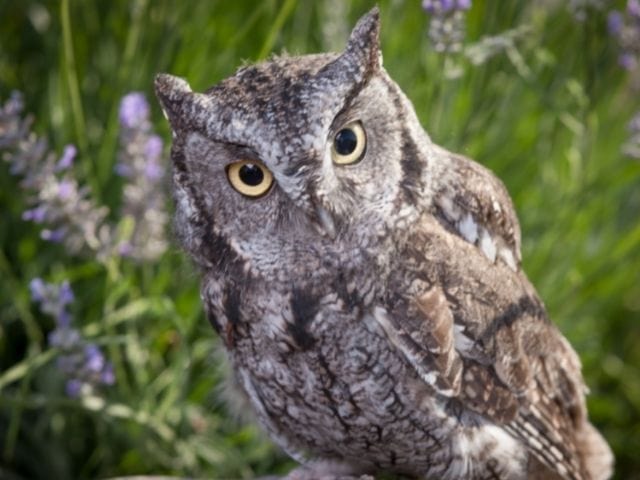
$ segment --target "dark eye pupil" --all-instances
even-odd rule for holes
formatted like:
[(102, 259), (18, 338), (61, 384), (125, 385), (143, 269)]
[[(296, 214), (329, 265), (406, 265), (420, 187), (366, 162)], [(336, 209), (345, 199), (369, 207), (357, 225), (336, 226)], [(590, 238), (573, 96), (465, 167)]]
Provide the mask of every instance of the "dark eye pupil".
[(250, 186), (256, 186), (262, 183), (264, 179), (264, 174), (261, 168), (254, 164), (245, 164), (240, 168), (239, 172), (239, 176), (242, 182)]
[(354, 131), (350, 129), (346, 128), (339, 131), (335, 137), (334, 146), (337, 153), (341, 155), (348, 155), (352, 153), (356, 148), (357, 144), (357, 137)]

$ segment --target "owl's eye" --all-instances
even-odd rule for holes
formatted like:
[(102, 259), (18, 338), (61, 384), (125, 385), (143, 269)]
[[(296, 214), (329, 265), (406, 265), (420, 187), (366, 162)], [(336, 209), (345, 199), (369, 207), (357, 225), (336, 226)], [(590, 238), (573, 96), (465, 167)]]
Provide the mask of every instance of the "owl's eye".
[(340, 165), (347, 165), (357, 163), (364, 155), (366, 144), (366, 134), (360, 122), (354, 122), (345, 126), (335, 135), (332, 147), (332, 158), (334, 163)]
[(273, 183), (273, 177), (271, 173), (262, 163), (256, 161), (242, 160), (228, 165), (226, 168), (226, 173), (231, 186), (240, 193), (248, 197), (259, 197), (267, 193)]

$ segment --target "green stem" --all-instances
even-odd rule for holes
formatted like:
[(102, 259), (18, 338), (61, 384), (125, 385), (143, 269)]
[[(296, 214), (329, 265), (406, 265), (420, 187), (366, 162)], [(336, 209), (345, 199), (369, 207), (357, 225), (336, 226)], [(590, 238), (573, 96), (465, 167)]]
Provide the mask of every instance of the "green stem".
[(285, 22), (290, 15), (296, 3), (296, 0), (285, 0), (282, 5), (277, 15), (258, 55), (258, 60), (263, 60), (272, 50), (277, 37), (281, 30)]
[(24, 301), (20, 293), (23, 286), (14, 274), (3, 250), (0, 250), (0, 274), (6, 287), (10, 290), (11, 296), (14, 300), (14, 306), (18, 313), (20, 319), (24, 325), (25, 330), (29, 339), (29, 346), (30, 354), (36, 354), (41, 352), (41, 345), (44, 339), (44, 335), (42, 331), (32, 315), (28, 305)]
[(12, 409), (5, 439), (5, 446), (3, 454), (4, 460), (8, 462), (13, 458), (20, 428), (22, 418), (22, 414), (25, 408), (24, 401), (28, 395), (29, 391), (29, 386), (33, 370), (29, 369), (21, 381), (18, 397), (18, 401), (14, 404)]
[(64, 68), (69, 91), (71, 107), (76, 132), (77, 142), (81, 150), (86, 152), (87, 146), (86, 125), (83, 112), (74, 53), (69, 8), (69, 0), (61, 0), (60, 13), (63, 37), (64, 53)]
[[(123, 55), (120, 63), (121, 67), (118, 71), (118, 81), (114, 90), (118, 96), (122, 96), (124, 89), (131, 89), (131, 74), (138, 51), (139, 41), (147, 9), (148, 0), (139, 0), (131, 5), (131, 18), (130, 27), (127, 31)], [(99, 170), (97, 174), (100, 183), (104, 184), (112, 174), (114, 152), (117, 148), (119, 127), (118, 116), (119, 102), (115, 101), (112, 105), (108, 118), (98, 154), (99, 160), (98, 164)]]

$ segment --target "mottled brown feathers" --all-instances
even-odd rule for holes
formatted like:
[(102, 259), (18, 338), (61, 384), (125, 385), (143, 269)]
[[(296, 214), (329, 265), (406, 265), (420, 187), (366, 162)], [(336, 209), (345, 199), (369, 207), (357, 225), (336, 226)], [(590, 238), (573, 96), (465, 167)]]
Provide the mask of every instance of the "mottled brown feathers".
[[(572, 348), (548, 318), (542, 302), (520, 267), (520, 228), (511, 200), (501, 181), (480, 164), (435, 145), (421, 127), (410, 102), (382, 67), (379, 43), (379, 14), (376, 8), (357, 22), (343, 53), (278, 58), (240, 68), (237, 73), (203, 93), (192, 92), (186, 81), (164, 74), (156, 78), (156, 92), (174, 133), (172, 151), (176, 235), (202, 273), (201, 295), (208, 318), (223, 341), (236, 378), (270, 437), (293, 458), (304, 464), (291, 479), (338, 478), (382, 473), (432, 479), (525, 479), (604, 480), (611, 474), (612, 459), (609, 447), (587, 419), (579, 360)], [(229, 165), (243, 165), (249, 184), (264, 180), (255, 172), (268, 170), (274, 182), (256, 199), (229, 185)], [(363, 147), (347, 165), (336, 161), (339, 150), (347, 159), (352, 147)]]

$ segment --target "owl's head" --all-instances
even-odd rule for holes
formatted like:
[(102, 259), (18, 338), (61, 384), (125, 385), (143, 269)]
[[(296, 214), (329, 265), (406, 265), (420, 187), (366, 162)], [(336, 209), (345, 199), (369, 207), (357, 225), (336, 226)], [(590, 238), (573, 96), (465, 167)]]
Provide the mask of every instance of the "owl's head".
[(165, 74), (156, 77), (156, 93), (173, 130), (174, 193), (177, 211), (176, 229), (186, 247), (197, 260), (206, 264), (212, 257), (202, 249), (214, 236), (248, 257), (261, 245), (281, 249), (285, 244), (336, 243), (352, 238), (359, 225), (380, 223), (401, 207), (412, 182), (405, 177), (420, 174), (401, 157), (416, 157), (416, 144), (407, 117), (415, 118), (412, 107), (383, 69), (379, 44), (379, 13), (375, 8), (356, 24), (343, 53), (274, 58), (264, 63), (240, 68), (237, 73), (203, 93), (193, 92), (185, 80)]

